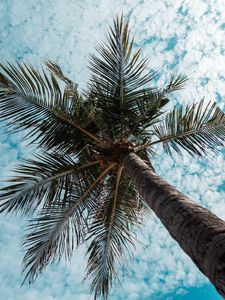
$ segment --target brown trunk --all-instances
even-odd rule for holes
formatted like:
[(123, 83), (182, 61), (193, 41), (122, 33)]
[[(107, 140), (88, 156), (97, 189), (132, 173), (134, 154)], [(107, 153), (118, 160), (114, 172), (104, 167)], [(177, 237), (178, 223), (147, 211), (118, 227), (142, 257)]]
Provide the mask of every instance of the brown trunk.
[(163, 180), (158, 176), (134, 153), (129, 153), (124, 160), (125, 170), (130, 177), (133, 183), (148, 205), (156, 214), (174, 239), (178, 242), (181, 247), (190, 257), (196, 265), (209, 279), (213, 283), (220, 294), (225, 298), (225, 222), (212, 213), (208, 210), (195, 203), (185, 196), (172, 186)]

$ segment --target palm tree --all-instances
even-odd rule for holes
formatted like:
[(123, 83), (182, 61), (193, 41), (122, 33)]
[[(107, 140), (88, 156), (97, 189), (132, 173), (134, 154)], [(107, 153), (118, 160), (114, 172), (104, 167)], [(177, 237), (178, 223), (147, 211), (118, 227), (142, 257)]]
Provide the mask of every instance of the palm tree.
[(91, 76), (87, 90), (79, 94), (77, 85), (64, 75), (59, 65), (49, 60), (45, 62), (49, 72), (38, 70), (30, 64), (1, 64), (0, 83), (0, 118), (5, 120), (12, 131), (26, 130), (25, 138), (36, 144), (38, 150), (34, 157), (23, 161), (16, 169), (17, 176), (9, 180), (9, 186), (1, 188), (1, 212), (19, 212), (30, 219), (27, 233), (23, 246), (26, 252), (23, 261), (24, 280), (32, 283), (47, 265), (65, 258), (69, 260), (75, 248), (84, 242), (88, 243), (87, 253), (88, 257), (86, 277), (92, 280), (90, 292), (94, 293), (95, 300), (99, 296), (106, 299), (114, 278), (118, 280), (117, 269), (124, 264), (124, 256), (130, 254), (130, 248), (135, 242), (135, 226), (141, 225), (143, 215), (151, 208), (161, 220), (171, 235), (176, 240), (197, 266), (211, 281), (220, 293), (225, 297), (225, 222), (206, 209), (193, 202), (162, 179), (156, 174), (151, 162), (155, 154), (154, 146), (158, 144), (163, 146), (165, 152), (172, 156), (174, 151), (180, 154), (186, 151), (192, 156), (203, 157), (212, 151), (217, 153), (217, 146), (221, 146), (225, 136), (225, 115), (215, 103), (206, 104), (202, 99), (198, 104), (176, 106), (169, 112), (165, 113), (164, 108), (170, 101), (170, 95), (185, 86), (187, 78), (181, 75), (172, 78), (164, 88), (153, 87), (154, 72), (146, 72), (147, 60), (141, 58), (141, 50), (134, 50), (134, 41), (130, 36), (128, 22), (122, 17), (117, 17), (109, 31), (106, 43), (99, 44), (97, 48), (98, 55), (92, 55), (90, 61)]

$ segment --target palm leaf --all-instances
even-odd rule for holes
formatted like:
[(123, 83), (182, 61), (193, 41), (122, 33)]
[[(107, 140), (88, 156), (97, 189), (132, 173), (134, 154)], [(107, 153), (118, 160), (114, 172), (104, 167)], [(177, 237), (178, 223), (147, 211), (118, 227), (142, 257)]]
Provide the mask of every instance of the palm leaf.
[(69, 78), (65, 76), (61, 68), (58, 64), (54, 62), (49, 59), (46, 59), (45, 62), (45, 64), (51, 73), (52, 74), (58, 78), (63, 81), (68, 85), (72, 87), (73, 85), (73, 90), (75, 94), (77, 92), (78, 84), (72, 82)]
[(46, 212), (44, 209), (42, 213), (38, 218), (31, 221), (29, 225), (29, 229), (32, 233), (27, 234), (25, 242), (23, 244), (27, 252), (23, 260), (23, 272), (28, 270), (23, 282), (27, 280), (31, 283), (35, 281), (39, 274), (45, 269), (48, 264), (59, 261), (64, 255), (66, 259), (70, 259), (74, 249), (76, 247), (82, 242), (86, 234), (87, 228), (83, 214), (83, 210), (85, 210), (85, 205), (77, 205), (76, 210), (68, 220), (64, 221), (65, 215), (70, 211), (70, 207), (67, 203), (65, 206), (54, 205), (51, 209)]
[[(160, 121), (159, 117), (164, 113), (162, 109), (169, 101), (168, 95), (174, 92), (184, 88), (188, 80), (186, 76), (181, 74), (176, 77), (173, 75), (168, 85), (161, 91), (156, 89), (151, 91), (145, 90), (146, 98), (141, 98), (137, 104), (139, 111), (139, 117), (134, 120), (135, 124), (133, 128), (130, 133), (136, 133), (136, 129), (139, 128), (140, 132), (145, 133), (146, 138), (148, 135), (146, 129), (150, 129), (151, 126)], [(144, 135), (140, 136), (143, 140)]]
[(138, 108), (136, 104), (136, 99), (146, 98), (146, 91), (150, 92), (153, 88), (144, 89), (143, 86), (151, 81), (154, 76), (154, 72), (146, 73), (144, 76), (143, 73), (147, 65), (147, 59), (140, 59), (140, 50), (133, 51), (133, 45), (134, 41), (130, 37), (130, 33), (128, 29), (128, 21), (124, 25), (122, 18), (117, 17), (117, 18), (114, 22), (114, 26), (110, 27), (110, 31), (107, 44), (103, 43), (96, 48), (100, 56), (91, 55), (90, 68), (93, 74), (91, 80), (89, 96), (96, 100), (96, 107), (101, 110), (103, 116), (105, 116), (105, 120), (111, 118), (115, 133), (117, 129), (121, 135), (121, 131), (128, 126), (130, 120), (132, 120)]
[(1, 212), (17, 212), (19, 211), (24, 214), (33, 213), (39, 206), (50, 206), (56, 202), (64, 203), (71, 193), (71, 190), (77, 188), (78, 190), (82, 186), (88, 186), (95, 173), (97, 161), (92, 162), (85, 165), (75, 162), (71, 157), (60, 157), (55, 154), (43, 154), (35, 157), (35, 161), (27, 158), (21, 166), (17, 167), (16, 172), (21, 174), (8, 181), (14, 184), (2, 188), (0, 198), (3, 202), (0, 206)]
[(172, 76), (168, 85), (164, 88), (162, 92), (164, 95), (168, 95), (168, 94), (185, 88), (187, 83), (188, 79), (185, 75), (180, 74), (176, 77), (175, 75)]
[(159, 117), (163, 114), (162, 108), (169, 102), (169, 99), (165, 97), (160, 93), (156, 91), (152, 91), (150, 92), (145, 92), (146, 94), (146, 98), (141, 99), (141, 101), (137, 101), (138, 111), (139, 111), (137, 117), (132, 120), (130, 120), (130, 126), (134, 127), (130, 130), (129, 134), (134, 134), (135, 136), (139, 136), (143, 141), (143, 138), (148, 137), (149, 137), (149, 130), (152, 125), (160, 121)]
[(26, 240), (23, 244), (26, 250), (26, 253), (23, 260), (23, 272), (27, 271), (24, 281), (28, 280), (30, 283), (34, 282), (38, 275), (45, 269), (47, 265), (60, 260), (63, 256), (67, 259), (70, 259), (75, 246), (78, 246), (83, 241), (88, 229), (88, 214), (92, 212), (96, 206), (96, 198), (99, 194), (99, 185), (108, 172), (115, 166), (112, 164), (105, 168), (85, 191), (84, 186), (80, 186), (79, 189), (72, 189), (70, 194), (64, 205), (60, 205), (56, 203), (52, 206), (43, 208), (38, 218), (31, 221), (29, 225), (29, 231), (32, 231), (26, 236)]
[(101, 198), (96, 212), (93, 212), (94, 221), (90, 227), (89, 234), (89, 238), (93, 238), (87, 252), (89, 256), (87, 267), (87, 277), (92, 278), (91, 290), (95, 295), (95, 300), (98, 296), (102, 296), (105, 299), (107, 299), (108, 293), (113, 281), (113, 276), (118, 283), (118, 279), (116, 269), (118, 262), (122, 267), (124, 263), (124, 252), (130, 253), (130, 245), (134, 246), (132, 229), (133, 225), (139, 224), (140, 220), (140, 210), (141, 206), (136, 193), (130, 184), (128, 178), (122, 176), (122, 167), (118, 167), (117, 176), (109, 178), (108, 182), (106, 182), (106, 187)]
[(198, 104), (194, 104), (190, 106), (181, 105), (180, 107), (176, 107), (169, 113), (167, 115), (164, 122), (160, 125), (155, 127), (154, 134), (160, 139), (148, 144), (150, 146), (159, 143), (163, 143), (163, 148), (172, 156), (171, 149), (174, 149), (177, 153), (182, 154), (181, 149), (184, 149), (192, 155), (202, 156), (210, 152), (217, 153), (217, 147), (222, 146), (225, 138), (225, 115), (215, 103), (210, 103), (204, 108), (204, 100), (201, 100)]
[[(90, 66), (92, 73), (90, 88), (86, 95), (95, 103), (96, 109), (99, 112), (98, 123), (104, 124), (107, 133), (106, 137), (110, 140), (119, 139), (131, 134), (135, 134), (141, 138), (150, 137), (148, 130), (150, 126), (159, 121), (159, 117), (162, 113), (161, 108), (169, 102), (168, 95), (184, 87), (188, 79), (184, 75), (173, 76), (167, 86), (163, 89), (159, 90), (152, 86), (148, 87), (146, 85), (152, 82), (155, 75), (154, 71), (146, 72), (147, 63), (147, 59), (141, 59), (141, 54), (140, 49), (134, 51), (134, 40), (130, 37), (130, 33), (128, 28), (129, 22), (123, 22), (123, 18), (117, 17), (114, 21), (113, 27), (110, 27), (107, 43), (100, 44), (97, 48), (98, 55), (91, 55)], [(107, 122), (110, 118), (111, 122)]]
[(84, 139), (90, 143), (102, 142), (95, 136), (96, 130), (89, 116), (92, 108), (88, 106), (78, 94), (70, 94), (66, 85), (63, 93), (53, 73), (49, 78), (44, 71), (41, 73), (32, 66), (24, 64), (25, 65), (17, 64), (17, 66), (10, 64), (5, 66), (0, 63), (0, 66), (7, 76), (0, 72), (0, 116), (2, 120), (10, 121), (10, 130), (18, 131), (24, 129), (29, 129), (29, 132), (25, 138), (33, 138), (33, 141), (37, 142), (48, 149), (62, 152), (62, 154), (79, 152), (84, 146)]

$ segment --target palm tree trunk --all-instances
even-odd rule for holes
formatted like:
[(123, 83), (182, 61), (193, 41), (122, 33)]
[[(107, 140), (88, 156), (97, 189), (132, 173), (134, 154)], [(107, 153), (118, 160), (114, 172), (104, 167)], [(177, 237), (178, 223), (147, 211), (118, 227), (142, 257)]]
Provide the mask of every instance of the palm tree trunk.
[(133, 183), (148, 205), (156, 214), (174, 239), (178, 242), (181, 247), (190, 257), (196, 265), (209, 279), (215, 286), (218, 292), (225, 298), (225, 222), (212, 213), (208, 210), (195, 203), (172, 186), (163, 180), (158, 176), (134, 153), (129, 153), (124, 159), (125, 170), (130, 177)]

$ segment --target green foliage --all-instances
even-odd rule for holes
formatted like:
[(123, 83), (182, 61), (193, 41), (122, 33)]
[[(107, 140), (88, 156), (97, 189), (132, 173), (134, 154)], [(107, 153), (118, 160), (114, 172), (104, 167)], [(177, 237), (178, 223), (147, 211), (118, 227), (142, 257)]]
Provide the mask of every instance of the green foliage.
[(149, 134), (145, 130), (160, 114), (160, 109), (169, 101), (163, 97), (158, 93), (157, 89), (151, 86), (147, 87), (154, 78), (155, 72), (146, 72), (147, 63), (147, 59), (141, 57), (141, 49), (133, 50), (134, 39), (130, 37), (130, 33), (128, 27), (128, 21), (124, 25), (122, 18), (114, 20), (114, 28), (110, 27), (107, 43), (100, 44), (97, 48), (98, 55), (91, 55), (90, 68), (92, 72), (89, 88), (87, 94), (89, 98), (93, 100), (97, 109), (101, 115), (101, 122), (107, 126), (105, 130), (108, 134), (110, 139), (120, 139), (132, 133), (142, 137)]
[(156, 142), (162, 142), (165, 150), (172, 156), (171, 148), (173, 148), (177, 153), (182, 154), (182, 148), (192, 155), (203, 156), (209, 152), (213, 152), (217, 153), (217, 149), (216, 146), (223, 146), (222, 142), (225, 138), (225, 115), (215, 103), (209, 103), (205, 108), (203, 99), (199, 103), (191, 105), (176, 107), (166, 115), (164, 122), (155, 127), (154, 133), (160, 140)]
[(87, 89), (82, 95), (78, 90), (78, 86), (64, 74), (60, 66), (49, 60), (44, 61), (48, 71), (40, 71), (28, 64), (1, 64), (0, 81), (0, 118), (6, 122), (10, 131), (26, 130), (25, 139), (36, 144), (38, 152), (33, 159), (24, 160), (15, 171), (19, 174), (11, 179), (8, 186), (1, 189), (0, 199), (1, 203), (0, 208), (1, 212), (20, 212), (24, 216), (28, 215), (32, 218), (29, 222), (28, 229), (23, 245), (26, 252), (23, 262), (23, 270), (26, 280), (32, 283), (47, 265), (65, 258), (70, 259), (74, 249), (84, 242), (89, 241), (89, 247), (87, 251), (88, 261), (86, 277), (92, 279), (91, 288), (95, 298), (100, 297), (107, 298), (114, 279), (118, 279), (117, 268), (123, 266), (124, 254), (128, 255), (135, 244), (134, 229), (142, 223), (142, 217), (146, 210), (138, 193), (124, 172), (123, 159), (128, 153), (134, 151), (152, 168), (151, 157), (155, 154), (154, 145), (160, 143), (170, 155), (172, 149), (181, 154), (184, 149), (192, 155), (202, 156), (222, 145), (225, 137), (225, 114), (213, 103), (204, 107), (203, 99), (199, 104), (176, 107), (163, 118), (164, 107), (170, 100), (171, 94), (185, 86), (187, 79), (184, 75), (172, 76), (165, 88), (156, 88), (153, 84), (155, 72), (147, 70), (147, 59), (142, 57), (141, 50), (134, 47), (134, 40), (130, 35), (128, 23), (122, 18), (117, 17), (109, 31), (106, 43), (99, 44), (96, 55), (92, 55), (90, 61), (91, 78)]
[(48, 150), (54, 150), (61, 154), (65, 154), (78, 153), (87, 144), (87, 137), (83, 140), (80, 126), (82, 126), (83, 131), (88, 130), (91, 132), (96, 131), (96, 129), (90, 118), (92, 107), (81, 98), (72, 84), (66, 86), (63, 92), (54, 75), (48, 76), (45, 71), (41, 73), (32, 66), (24, 64), (25, 65), (18, 64), (15, 66), (9, 64), (5, 66), (0, 65), (3, 71), (6, 73), (7, 77), (2, 73), (0, 73), (0, 78), (2, 85), (0, 92), (0, 116), (2, 120), (10, 120), (10, 132), (24, 129), (28, 129), (29, 133), (25, 138), (32, 138), (32, 141), (38, 142), (40, 146), (44, 146)]
[(95, 292), (95, 297), (103, 295), (106, 298), (113, 280), (113, 275), (117, 276), (115, 270), (115, 261), (123, 267), (124, 253), (130, 254), (130, 246), (134, 246), (132, 228), (135, 225), (141, 223), (141, 213), (140, 215), (141, 204), (139, 201), (138, 196), (134, 189), (130, 184), (130, 178), (122, 176), (122, 167), (119, 167), (117, 173), (108, 178), (106, 187), (103, 192), (104, 196), (99, 200), (97, 213), (94, 211), (92, 215), (94, 221), (92, 223), (88, 234), (92, 241), (87, 251), (89, 257), (87, 267), (87, 276), (92, 278), (91, 292)]
[(89, 187), (89, 178), (95, 177), (96, 163), (91, 163), (86, 166), (82, 166), (80, 162), (76, 162), (70, 157), (61, 157), (55, 154), (48, 154), (46, 153), (42, 155), (36, 155), (36, 160), (32, 159), (24, 160), (24, 163), (14, 170), (21, 175), (15, 177), (10, 180), (13, 184), (1, 189), (2, 194), (0, 199), (4, 201), (0, 207), (1, 211), (10, 212), (14, 211), (15, 212), (19, 211), (25, 214), (33, 213), (37, 209), (41, 207), (51, 207), (52, 204), (64, 205), (67, 201), (73, 191), (83, 189), (84, 186)]
[[(88, 223), (89, 215), (95, 211), (96, 213), (97, 205), (96, 199), (100, 192), (99, 188), (97, 185), (106, 172), (104, 171), (102, 175), (97, 178), (92, 184), (90, 178), (86, 178), (80, 174), (79, 182), (72, 186), (69, 192), (63, 195), (64, 201), (49, 203), (40, 211), (39, 215), (30, 222), (28, 228), (29, 231), (23, 244), (26, 250), (26, 254), (23, 260), (23, 272), (27, 271), (24, 281), (29, 279), (29, 284), (33, 282), (41, 272), (45, 269), (47, 264), (61, 260), (63, 256), (67, 259), (70, 259), (74, 249), (83, 242), (88, 231)], [(87, 187), (88, 180), (90, 180), (90, 185)]]

